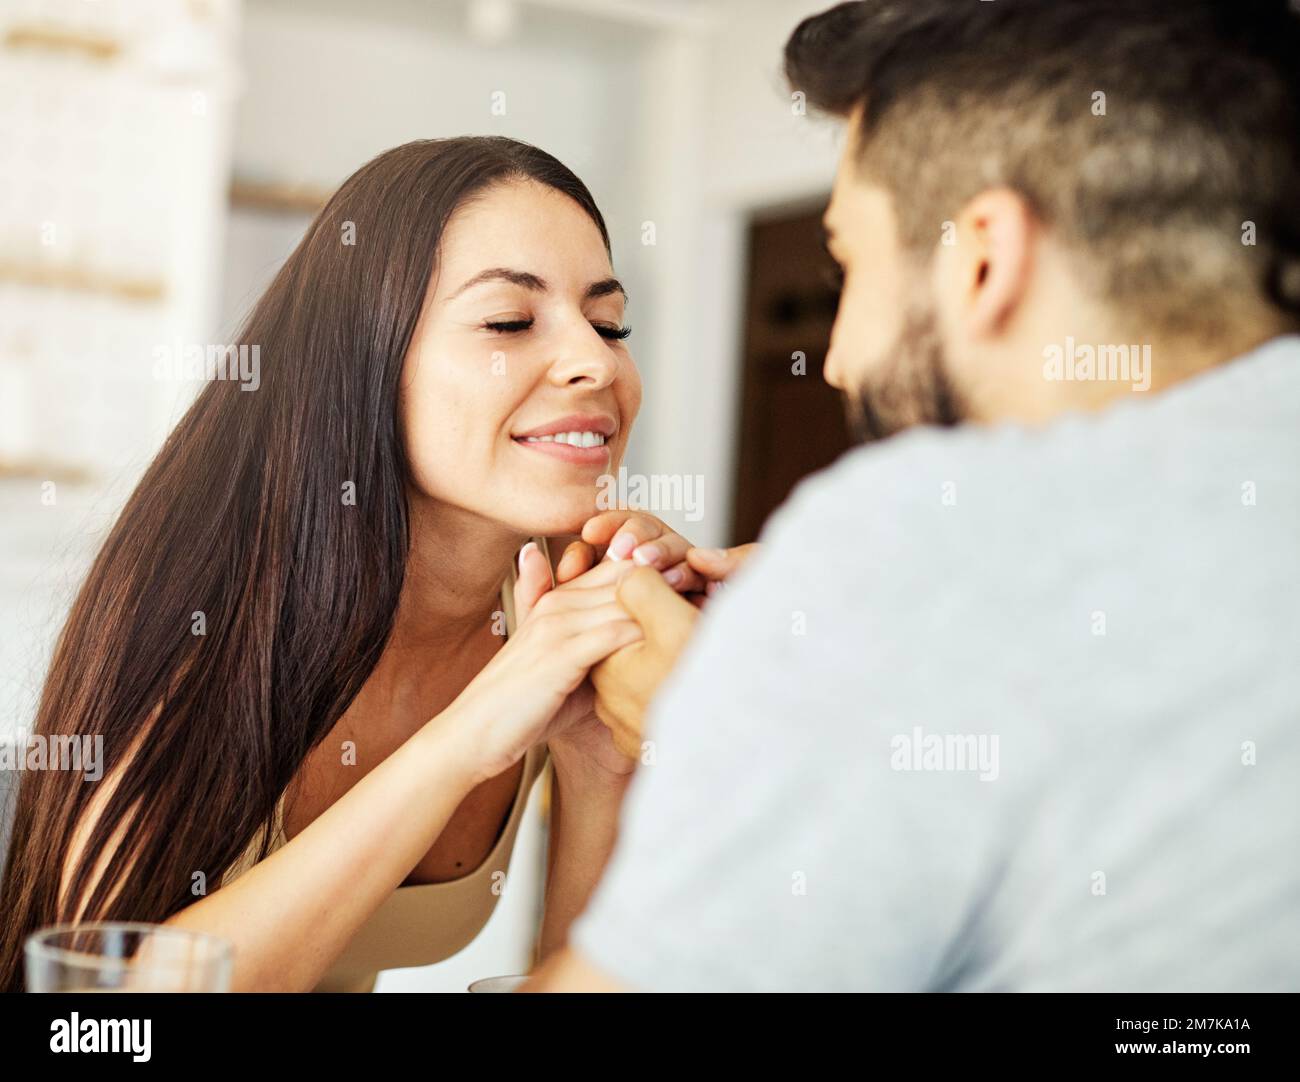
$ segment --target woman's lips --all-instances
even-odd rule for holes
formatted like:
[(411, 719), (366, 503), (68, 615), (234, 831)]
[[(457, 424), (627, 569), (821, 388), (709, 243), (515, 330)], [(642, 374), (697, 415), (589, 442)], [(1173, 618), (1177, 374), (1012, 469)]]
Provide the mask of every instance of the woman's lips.
[(609, 458), (609, 445), (605, 444), (589, 447), (577, 447), (567, 443), (553, 442), (527, 441), (515, 437), (514, 442), (522, 448), (540, 453), (561, 461), (577, 465), (599, 466), (606, 464)]

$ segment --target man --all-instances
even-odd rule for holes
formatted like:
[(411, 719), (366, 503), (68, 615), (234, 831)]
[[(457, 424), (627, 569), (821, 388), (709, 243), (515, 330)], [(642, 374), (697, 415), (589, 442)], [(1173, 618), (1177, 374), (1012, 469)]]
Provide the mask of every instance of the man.
[(845, 284), (826, 363), (827, 379), (850, 395), (859, 431), (878, 439), (802, 485), (765, 528), (762, 548), (698, 616), (649, 570), (632, 574), (621, 597), (647, 635), (595, 673), (602, 716), (627, 744), (642, 707), (693, 629), (692, 644), (659, 689), (644, 732), (651, 749), (626, 796), (615, 855), (568, 944), (529, 985), (540, 990), (1269, 990), (1300, 987), (1300, 664), (1300, 248), (1297, 15), (1284, 4), (998, 0), (994, 3), (870, 0), (805, 20), (786, 45), (787, 76), (815, 105), (847, 118), (848, 136), (824, 224)]

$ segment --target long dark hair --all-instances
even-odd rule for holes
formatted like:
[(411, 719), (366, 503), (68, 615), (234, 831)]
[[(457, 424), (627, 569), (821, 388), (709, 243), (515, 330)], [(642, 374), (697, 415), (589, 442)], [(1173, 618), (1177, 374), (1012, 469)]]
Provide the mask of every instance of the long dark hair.
[[(99, 788), (64, 770), (23, 773), (0, 895), (0, 990), (22, 987), (22, 942), (36, 928), (72, 919), (162, 921), (192, 902), (196, 872), (215, 882), (260, 833), (259, 854), (266, 855), (274, 806), (311, 749), (326, 736), (372, 673), (390, 633), (408, 557), (407, 465), (397, 417), (398, 377), (431, 279), (444, 227), (458, 205), (491, 185), (517, 178), (539, 182), (574, 198), (610, 241), (601, 215), (584, 183), (556, 158), (530, 145), (497, 136), (414, 141), (377, 156), (349, 178), (325, 206), (239, 331), (238, 343), (259, 347), (261, 386), (247, 393), (237, 381), (210, 381), (174, 429), (128, 500), (76, 597), (55, 649), (33, 727), (38, 736), (102, 734), (107, 798), (61, 898), (60, 880), (76, 828)], [(110, 864), (96, 880), (95, 864), (120, 829), (121, 837)]]

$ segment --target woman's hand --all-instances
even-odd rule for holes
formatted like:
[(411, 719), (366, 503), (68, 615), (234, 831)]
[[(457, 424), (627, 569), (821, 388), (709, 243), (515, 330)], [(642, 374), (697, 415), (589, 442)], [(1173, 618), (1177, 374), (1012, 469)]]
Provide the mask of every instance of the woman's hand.
[[(636, 768), (636, 757), (623, 754), (617, 747), (610, 731), (602, 724), (595, 711), (595, 693), (589, 679), (584, 679), (560, 708), (546, 738), (559, 778), (584, 790), (591, 785), (601, 787), (622, 780)], [(521, 573), (515, 596), (517, 618), (520, 622), (550, 587), (549, 568), (535, 546), (526, 546), (521, 558)], [(627, 562), (605, 561), (594, 568), (570, 573), (555, 590), (569, 589), (593, 581), (610, 581), (611, 597), (618, 584), (636, 566)]]
[(483, 781), (509, 769), (531, 746), (577, 730), (570, 738), (580, 740), (586, 718), (594, 717), (590, 685), (585, 681), (591, 666), (619, 648), (641, 640), (641, 629), (614, 600), (617, 583), (631, 568), (631, 564), (608, 561), (558, 588), (551, 589), (549, 565), (535, 544), (529, 543), (520, 553), (520, 572), (514, 587), (516, 631), (449, 708), (466, 721), (475, 769)]
[(572, 543), (566, 548), (556, 569), (556, 582), (565, 583), (593, 567), (605, 556), (611, 561), (631, 561), (634, 565), (654, 568), (662, 573), (665, 581), (680, 593), (704, 592), (707, 581), (687, 560), (690, 543), (657, 518), (641, 511), (612, 510), (595, 515), (584, 524), (580, 540)]

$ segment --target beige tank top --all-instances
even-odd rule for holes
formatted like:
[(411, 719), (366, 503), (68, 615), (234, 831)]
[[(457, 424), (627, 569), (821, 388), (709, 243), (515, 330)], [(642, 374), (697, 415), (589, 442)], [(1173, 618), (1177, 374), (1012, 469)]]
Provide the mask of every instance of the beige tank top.
[[(359, 930), (313, 991), (321, 992), (370, 992), (381, 970), (434, 964), (459, 952), (477, 936), (493, 913), (532, 786), (547, 764), (547, 749), (541, 744), (527, 751), (517, 793), (505, 824), (490, 853), (474, 871), (452, 881), (398, 887)], [(513, 589), (516, 570), (513, 564), (501, 591), (507, 636), (515, 629)], [(257, 837), (221, 879), (224, 886), (257, 863)], [(274, 811), (271, 853), (287, 843), (283, 831), (283, 794)], [(550, 558), (546, 538), (536, 538), (540, 548)]]

